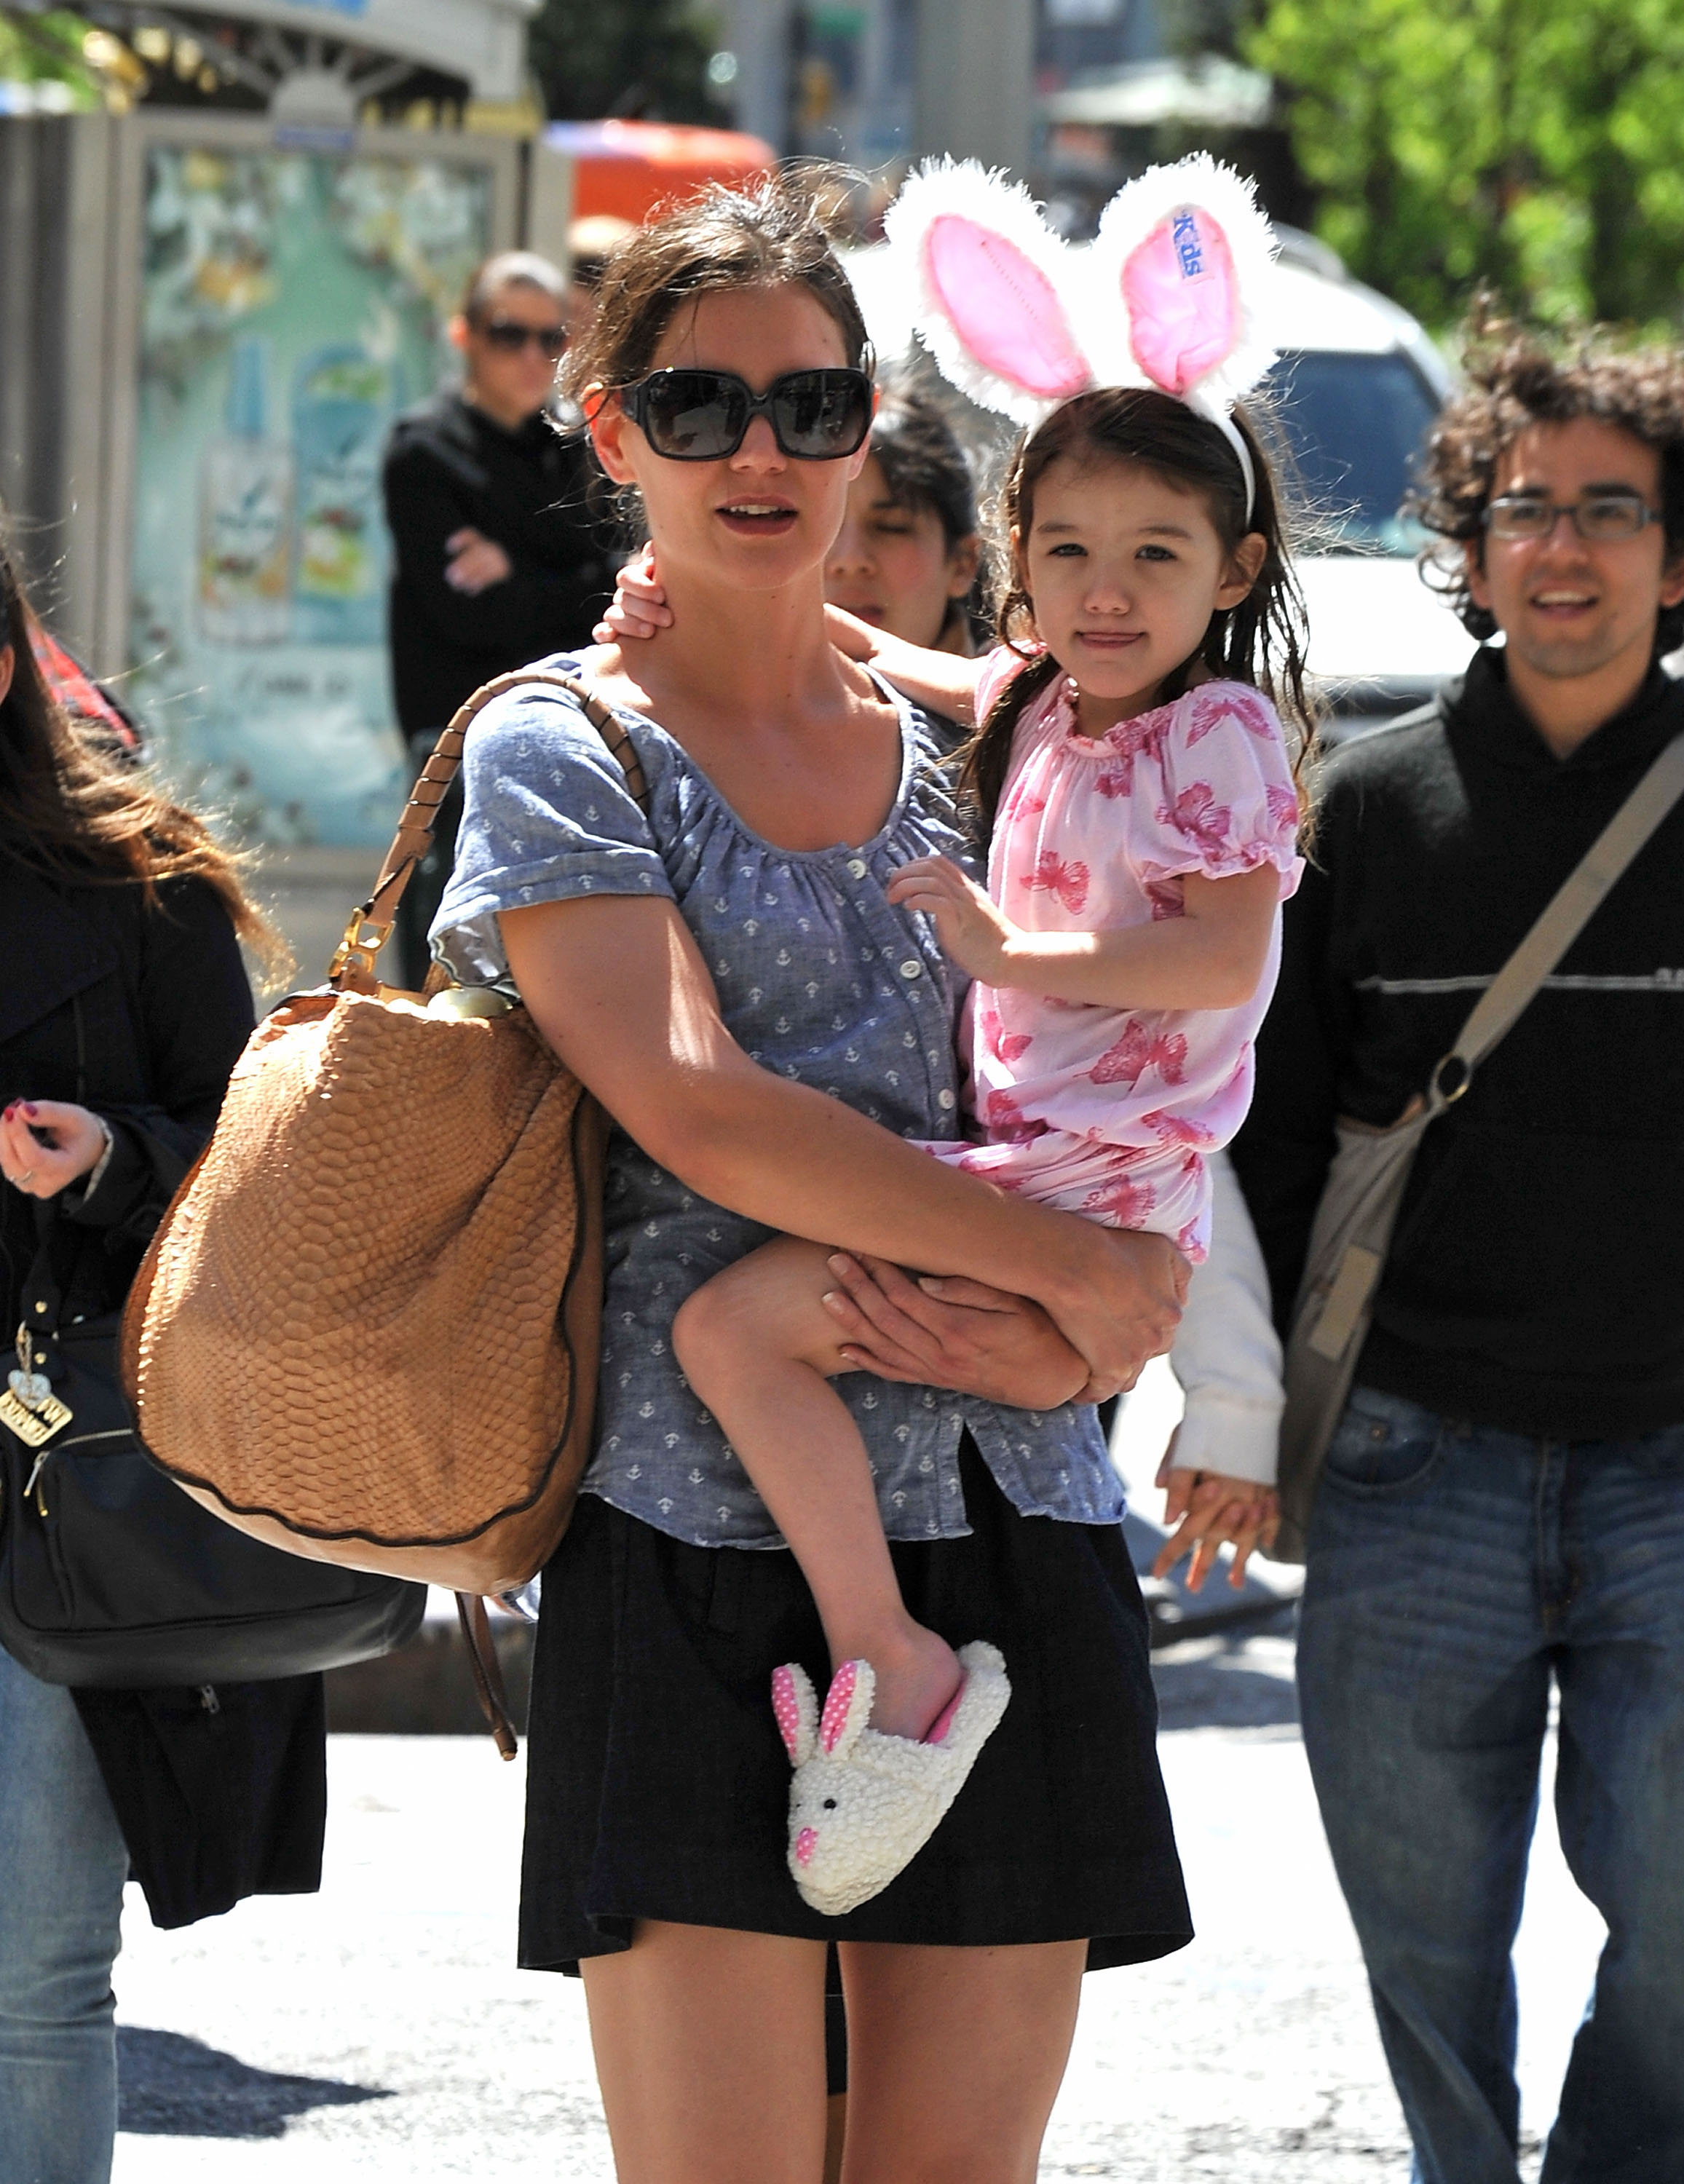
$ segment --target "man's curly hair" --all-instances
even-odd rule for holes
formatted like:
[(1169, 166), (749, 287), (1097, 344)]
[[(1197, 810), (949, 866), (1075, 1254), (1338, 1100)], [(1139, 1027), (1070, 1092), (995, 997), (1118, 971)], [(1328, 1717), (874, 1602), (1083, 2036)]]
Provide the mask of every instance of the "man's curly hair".
[[(1464, 359), (1465, 387), (1445, 405), (1431, 433), (1407, 509), (1440, 540), (1483, 549), (1484, 518), (1498, 458), (1520, 432), (1535, 424), (1564, 423), (1586, 417), (1616, 426), (1659, 452), (1661, 458), (1663, 522), (1668, 563), (1684, 554), (1684, 354), (1659, 348), (1620, 350), (1594, 336), (1566, 350), (1480, 306), (1471, 318)], [(1496, 633), (1497, 623), (1470, 596), (1462, 554), (1429, 549), (1423, 571), (1475, 638), (1483, 642)], [(1684, 644), (1684, 606), (1661, 610), (1655, 651), (1661, 655)]]

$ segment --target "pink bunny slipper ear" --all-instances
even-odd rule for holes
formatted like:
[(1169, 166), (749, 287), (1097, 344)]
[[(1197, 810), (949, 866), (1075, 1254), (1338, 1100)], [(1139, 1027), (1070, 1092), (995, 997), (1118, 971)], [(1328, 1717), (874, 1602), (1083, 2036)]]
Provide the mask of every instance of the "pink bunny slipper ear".
[(1218, 421), (1269, 370), (1275, 354), (1259, 332), (1259, 309), (1271, 272), (1277, 244), (1248, 181), (1202, 152), (1171, 166), (1154, 167), (1124, 187), (1105, 210), (1094, 248), (1092, 272), (1125, 311), (1129, 352), (1147, 382)]
[(868, 1661), (858, 1659), (845, 1662), (834, 1676), (819, 1724), (818, 1742), (824, 1753), (845, 1758), (867, 1725), (875, 1691), (875, 1674)]
[(948, 379), (974, 400), (1029, 426), (1094, 382), (1093, 368), (1078, 337), (1060, 284), (1069, 276), (1069, 255), (1024, 189), (973, 160), (929, 162), (911, 176), (885, 219), (885, 236), (914, 294), (914, 323)]
[(785, 1663), (773, 1671), (772, 1680), (773, 1709), (779, 1731), (793, 1766), (800, 1767), (811, 1758), (816, 1749), (817, 1713), (816, 1695), (811, 1680), (799, 1663)]

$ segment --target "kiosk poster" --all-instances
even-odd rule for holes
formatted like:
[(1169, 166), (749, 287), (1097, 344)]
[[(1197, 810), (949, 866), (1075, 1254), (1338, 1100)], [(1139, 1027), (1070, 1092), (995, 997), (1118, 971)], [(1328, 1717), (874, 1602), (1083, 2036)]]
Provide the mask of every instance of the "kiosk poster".
[(133, 694), (158, 738), (162, 766), (181, 789), (265, 843), (376, 847), (388, 838), (406, 777), (391, 703), (384, 630), (390, 549), (381, 503), (380, 458), (393, 415), (432, 390), (444, 366), (443, 329), (490, 233), (489, 171), (436, 160), (293, 150), (231, 151), (153, 145), (146, 167), (138, 441), (130, 620)]

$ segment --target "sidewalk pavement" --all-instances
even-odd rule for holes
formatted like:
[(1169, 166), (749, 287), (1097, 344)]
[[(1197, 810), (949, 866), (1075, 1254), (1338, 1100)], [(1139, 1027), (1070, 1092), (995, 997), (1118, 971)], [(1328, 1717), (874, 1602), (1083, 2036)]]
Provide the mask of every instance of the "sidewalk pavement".
[[(133, 1891), (116, 1976), (125, 2093), (114, 2184), (427, 2184), (512, 2168), (529, 2184), (609, 2184), (612, 2173), (578, 1983), (514, 1968), (523, 1769), (499, 1763), (488, 1737), (337, 1736), (330, 1741), (331, 1807), (325, 1886), (320, 1897), (251, 1901), (221, 1919), (168, 1935), (153, 1930)], [(1087, 1981), (1072, 2063), (1046, 2142), (1041, 2178), (1107, 2177), (1139, 2184), (1405, 2184), (1408, 2147), (1378, 2047), (1357, 1951), (1321, 1836), (1296, 1725), (1288, 1607), (1264, 1633), (1222, 1632), (1163, 1648), (1153, 1659), (1163, 1718), (1161, 1751), (1199, 1935), (1192, 1947), (1161, 1964), (1098, 1975)], [(1601, 1938), (1600, 1923), (1571, 1885), (1556, 1847), (1547, 1789), (1519, 1948), (1525, 2174), (1531, 2177)], [(1136, 1474), (1162, 1445), (1163, 1392), (1137, 1407), (1126, 1467)]]

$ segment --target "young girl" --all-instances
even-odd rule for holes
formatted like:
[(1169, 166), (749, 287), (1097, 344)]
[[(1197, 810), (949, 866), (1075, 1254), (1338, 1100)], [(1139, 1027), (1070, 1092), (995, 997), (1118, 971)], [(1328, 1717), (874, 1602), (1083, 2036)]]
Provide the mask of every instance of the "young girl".
[[(965, 755), (963, 783), (990, 838), (987, 892), (945, 857), (914, 859), (894, 879), (889, 900), (933, 920), (944, 951), (969, 976), (970, 1137), (925, 1149), (1005, 1189), (1109, 1225), (1167, 1234), (1196, 1262), (1207, 1248), (1210, 1193), (1207, 1156), (1235, 1134), (1251, 1097), (1252, 1039), (1274, 988), (1280, 901), (1297, 883), (1298, 795), (1270, 688), (1302, 720), (1302, 664), (1275, 491), (1262, 451), (1243, 419), (1204, 414), (1157, 387), (1091, 387), (1055, 405), (1021, 444), (1003, 494), (1012, 577), (1001, 620), (1006, 643), (979, 662), (919, 648), (832, 610), (833, 637), (923, 705), (981, 724)], [(879, 1518), (865, 1446), (831, 1379), (851, 1368), (826, 1305), (833, 1284), (822, 1247), (786, 1236), (739, 1261), (689, 1296), (674, 1321), (675, 1351), (794, 1552), (820, 1611), (835, 1675), (816, 1750), (802, 1757), (800, 1679), (781, 1670), (773, 1696), (798, 1763), (792, 1810), (791, 1869), (810, 1903), (843, 1910), (886, 1884), (928, 1836), (1007, 1701), (1005, 1671), (990, 1646), (954, 1649), (906, 1611)]]

